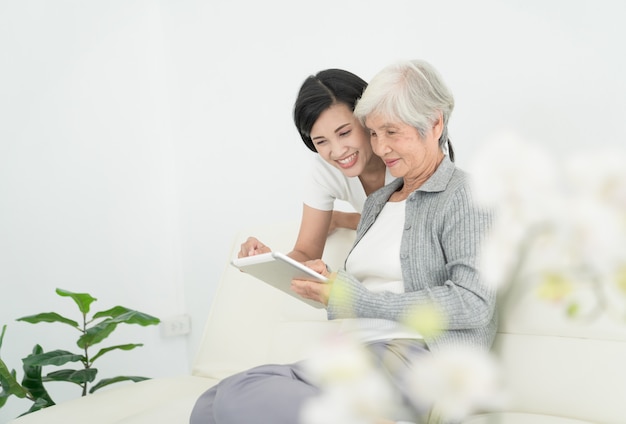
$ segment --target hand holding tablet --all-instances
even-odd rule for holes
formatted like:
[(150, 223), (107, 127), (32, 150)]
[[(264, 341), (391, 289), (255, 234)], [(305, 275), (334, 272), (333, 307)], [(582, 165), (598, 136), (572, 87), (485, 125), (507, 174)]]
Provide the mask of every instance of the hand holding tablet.
[(308, 280), (320, 282), (327, 282), (327, 278), (316, 272), (299, 262), (279, 252), (271, 252), (240, 258), (232, 259), (231, 264), (243, 271), (308, 304), (319, 309), (325, 307), (321, 303), (301, 297), (290, 288), (292, 279), (297, 279)]

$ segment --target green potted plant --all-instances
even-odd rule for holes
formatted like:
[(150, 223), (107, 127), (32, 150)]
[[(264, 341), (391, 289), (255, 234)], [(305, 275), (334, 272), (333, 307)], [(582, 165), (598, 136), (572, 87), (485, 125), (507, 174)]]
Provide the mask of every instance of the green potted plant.
[[(8, 367), (0, 357), (0, 409), (4, 406), (10, 396), (30, 399), (33, 403), (26, 414), (55, 404), (45, 387), (44, 383), (54, 381), (67, 382), (79, 385), (83, 397), (111, 384), (124, 381), (140, 381), (148, 379), (147, 377), (134, 376), (120, 376), (105, 378), (90, 386), (95, 380), (99, 370), (93, 366), (95, 361), (111, 351), (128, 351), (144, 345), (137, 343), (131, 343), (104, 347), (94, 354), (92, 348), (104, 340), (121, 324), (137, 324), (143, 326), (159, 324), (159, 319), (147, 314), (121, 306), (116, 306), (107, 310), (97, 312), (89, 317), (91, 304), (97, 299), (86, 293), (75, 293), (57, 288), (56, 293), (60, 296), (72, 298), (80, 311), (80, 320), (76, 321), (54, 312), (46, 312), (19, 318), (16, 320), (35, 324), (45, 322), (66, 324), (78, 330), (76, 345), (81, 349), (79, 353), (58, 349), (46, 352), (39, 344), (35, 345), (31, 353), (22, 359), (23, 365), (23, 376), (21, 384), (18, 380), (16, 371)], [(62, 366), (69, 363), (78, 363), (78, 368), (64, 368), (43, 375), (43, 366)], [(5, 324), (0, 333), (0, 349), (7, 329)]]

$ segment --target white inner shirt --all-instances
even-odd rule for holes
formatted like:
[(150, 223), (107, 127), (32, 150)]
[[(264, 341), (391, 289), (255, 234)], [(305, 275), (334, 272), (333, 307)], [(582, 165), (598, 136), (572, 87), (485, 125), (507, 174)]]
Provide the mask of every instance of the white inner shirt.
[[(346, 263), (346, 271), (351, 274), (364, 284), (367, 289), (373, 292), (379, 292), (386, 291), (399, 294), (404, 292), (404, 287), (400, 259), (400, 251), (401, 241), (404, 230), (406, 201), (399, 202), (387, 202), (374, 223), (351, 252)], [(423, 338), (417, 332), (406, 327), (395, 321), (382, 319), (362, 318), (347, 319), (343, 325), (343, 329), (352, 333), (362, 341), (369, 341), (399, 338)]]

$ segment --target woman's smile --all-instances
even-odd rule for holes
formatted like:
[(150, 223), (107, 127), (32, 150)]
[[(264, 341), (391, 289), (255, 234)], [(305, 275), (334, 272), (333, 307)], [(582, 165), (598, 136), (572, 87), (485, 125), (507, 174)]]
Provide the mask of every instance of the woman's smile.
[(340, 167), (346, 169), (352, 167), (357, 162), (358, 158), (358, 152), (356, 152), (346, 157), (341, 159), (337, 159), (336, 161)]
[(400, 159), (396, 159), (398, 158), (394, 159), (385, 159), (384, 161), (386, 166), (389, 168), (393, 167)]

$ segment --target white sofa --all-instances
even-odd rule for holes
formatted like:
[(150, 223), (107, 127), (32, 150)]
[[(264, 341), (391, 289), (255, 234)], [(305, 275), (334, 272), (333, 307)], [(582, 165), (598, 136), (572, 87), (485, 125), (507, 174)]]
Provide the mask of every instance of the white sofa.
[[(226, 263), (207, 321), (201, 345), (196, 357), (191, 374), (174, 378), (161, 378), (115, 386), (85, 397), (72, 400), (14, 420), (10, 424), (90, 423), (94, 424), (187, 423), (195, 398), (222, 378), (238, 371), (263, 363), (291, 361), (303, 358), (313, 345), (318, 342), (325, 332), (325, 312), (308, 306), (242, 273)], [(559, 309), (540, 304), (525, 295), (515, 295), (516, 301), (502, 308), (502, 323), (494, 348), (500, 358), (509, 401), (505, 412), (477, 415), (467, 420), (467, 424), (572, 424), (589, 423), (626, 424), (626, 326), (602, 321), (586, 326), (575, 325), (561, 318)], [(234, 241), (231, 252), (234, 257), (242, 240), (249, 235), (255, 235), (276, 250), (289, 251), (297, 235), (297, 222), (247, 229)], [(324, 257), (333, 268), (340, 267), (354, 238), (354, 231), (341, 230), (330, 237)]]

